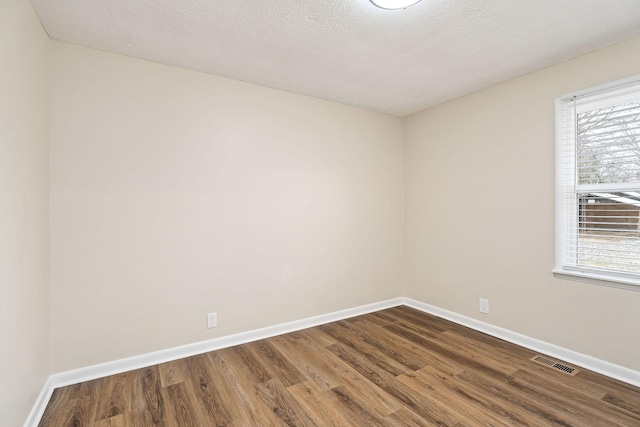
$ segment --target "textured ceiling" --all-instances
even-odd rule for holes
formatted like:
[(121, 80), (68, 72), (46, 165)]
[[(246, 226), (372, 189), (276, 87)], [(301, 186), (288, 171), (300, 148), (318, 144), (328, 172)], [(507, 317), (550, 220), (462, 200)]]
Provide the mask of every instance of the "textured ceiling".
[(294, 92), (403, 116), (508, 79), (528, 73), (640, 34), (640, 0), (424, 0), (408, 9), (391, 11), (377, 8), (366, 0), (31, 0), (50, 36), (54, 39)]

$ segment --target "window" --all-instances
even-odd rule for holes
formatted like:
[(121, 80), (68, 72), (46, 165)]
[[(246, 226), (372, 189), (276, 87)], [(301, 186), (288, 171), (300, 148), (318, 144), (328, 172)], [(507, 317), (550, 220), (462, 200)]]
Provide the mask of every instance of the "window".
[(564, 96), (556, 100), (556, 264), (554, 272), (558, 277), (582, 280), (640, 291), (640, 76)]

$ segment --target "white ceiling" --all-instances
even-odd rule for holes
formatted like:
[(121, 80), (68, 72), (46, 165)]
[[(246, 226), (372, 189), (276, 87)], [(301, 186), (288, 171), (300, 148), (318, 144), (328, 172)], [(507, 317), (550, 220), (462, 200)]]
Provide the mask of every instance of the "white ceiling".
[(393, 11), (376, 8), (366, 0), (31, 0), (50, 36), (54, 39), (284, 90), (403, 116), (508, 79), (528, 73), (640, 34), (640, 0), (425, 0), (404, 10)]

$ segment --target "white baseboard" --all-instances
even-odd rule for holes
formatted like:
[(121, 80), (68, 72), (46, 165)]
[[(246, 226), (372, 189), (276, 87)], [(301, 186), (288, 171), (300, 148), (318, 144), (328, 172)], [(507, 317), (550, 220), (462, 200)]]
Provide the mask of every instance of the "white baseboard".
[(25, 424), (25, 427), (37, 426), (54, 389), (107, 376), (121, 373), (216, 350), (292, 332), (397, 306), (404, 304), (402, 297), (384, 301), (281, 324), (237, 334), (185, 345), (81, 368), (54, 374), (50, 376), (45, 385)]
[(24, 425), (26, 427), (35, 427), (39, 422), (54, 389), (60, 387), (78, 383), (195, 355), (296, 331), (401, 305), (405, 305), (521, 346), (562, 360), (624, 382), (640, 387), (640, 372), (573, 351), (499, 327), (434, 306), (408, 298), (401, 297), (380, 302), (250, 331), (122, 359), (50, 375), (47, 381)]
[(470, 328), (521, 346), (553, 357), (627, 383), (640, 387), (640, 372), (552, 344), (505, 329), (434, 306), (408, 298), (402, 298), (403, 304), (416, 309)]
[(27, 419), (24, 424), (25, 427), (37, 426), (44, 412), (53, 392), (54, 388), (51, 382), (51, 376), (46, 381), (32, 408)]

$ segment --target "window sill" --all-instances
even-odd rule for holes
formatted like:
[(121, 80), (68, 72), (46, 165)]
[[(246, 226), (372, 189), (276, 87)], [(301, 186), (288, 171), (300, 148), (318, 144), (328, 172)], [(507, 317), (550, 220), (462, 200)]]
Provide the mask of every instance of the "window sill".
[(577, 281), (604, 286), (640, 292), (640, 280), (628, 279), (619, 277), (595, 274), (577, 271), (571, 271), (560, 269), (553, 269), (552, 271), (555, 277), (559, 279)]

